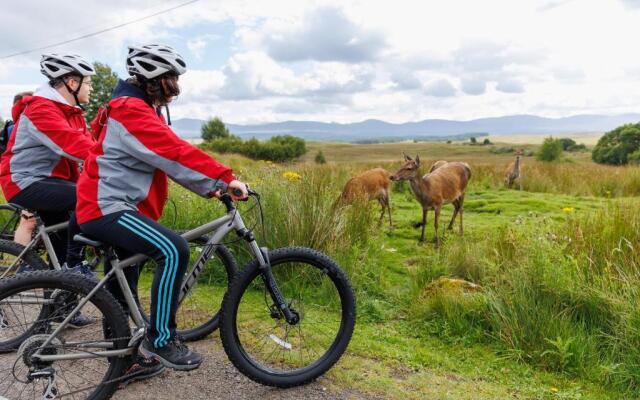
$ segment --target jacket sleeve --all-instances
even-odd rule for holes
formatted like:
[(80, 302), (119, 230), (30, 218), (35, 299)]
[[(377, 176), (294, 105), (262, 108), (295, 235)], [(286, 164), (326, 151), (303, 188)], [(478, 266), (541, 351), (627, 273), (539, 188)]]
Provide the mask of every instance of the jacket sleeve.
[[(146, 106), (132, 105), (130, 101), (125, 115), (126, 120), (123, 125), (123, 129), (117, 129), (120, 133), (123, 149), (132, 156), (166, 172), (173, 180), (192, 191), (204, 197), (211, 197), (219, 187), (219, 180), (228, 183), (235, 179), (230, 168), (219, 163), (203, 151), (180, 138), (150, 109)], [(118, 122), (111, 119), (109, 123)]]
[(67, 122), (63, 114), (53, 106), (39, 105), (26, 110), (26, 116), (35, 129), (34, 136), (39, 142), (60, 156), (79, 162), (83, 161), (88, 155), (89, 151), (93, 145), (93, 141), (86, 132), (86, 128), (74, 128)]

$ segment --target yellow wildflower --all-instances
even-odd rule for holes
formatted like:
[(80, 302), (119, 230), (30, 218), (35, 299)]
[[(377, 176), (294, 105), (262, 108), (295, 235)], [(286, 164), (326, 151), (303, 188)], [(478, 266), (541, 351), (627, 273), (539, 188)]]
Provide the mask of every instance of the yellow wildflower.
[(282, 173), (282, 176), (290, 181), (297, 181), (301, 179), (301, 175), (295, 172), (289, 171)]
[(559, 389), (555, 387), (553, 387), (549, 390), (551, 390), (551, 392), (555, 393), (559, 392)]
[(568, 213), (575, 211), (575, 208), (571, 207), (565, 207), (561, 210)]

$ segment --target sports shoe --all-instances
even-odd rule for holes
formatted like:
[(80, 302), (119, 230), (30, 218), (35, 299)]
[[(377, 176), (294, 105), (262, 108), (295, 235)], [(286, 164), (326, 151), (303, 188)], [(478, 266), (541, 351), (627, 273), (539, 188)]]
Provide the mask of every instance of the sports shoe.
[(72, 318), (67, 325), (68, 328), (79, 329), (83, 328), (94, 323), (95, 321), (94, 319), (84, 315), (80, 312), (77, 312)]
[(144, 380), (159, 375), (165, 370), (165, 366), (157, 360), (146, 360), (139, 356), (137, 356), (135, 361), (131, 364), (124, 374), (124, 379), (119, 383), (118, 389), (123, 389), (132, 382)]
[(73, 267), (68, 267), (66, 261), (62, 266), (62, 270), (72, 273), (76, 273), (84, 275), (87, 278), (94, 281), (98, 281), (97, 275), (95, 273), (91, 268), (90, 264), (85, 261)]
[(155, 348), (151, 342), (146, 337), (141, 343), (139, 347), (139, 354), (148, 359), (153, 359), (157, 360), (167, 367), (178, 370), (192, 370), (198, 368), (203, 360), (201, 355), (188, 349), (186, 345), (182, 344), (178, 338), (173, 337), (166, 346), (159, 348)]

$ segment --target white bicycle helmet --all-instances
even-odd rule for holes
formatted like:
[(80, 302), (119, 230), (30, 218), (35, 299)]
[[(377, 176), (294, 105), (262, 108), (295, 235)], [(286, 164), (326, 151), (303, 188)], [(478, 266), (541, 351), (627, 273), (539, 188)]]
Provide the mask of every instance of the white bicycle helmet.
[(132, 76), (141, 76), (147, 79), (152, 79), (165, 73), (170, 72), (180, 75), (186, 72), (186, 64), (181, 55), (176, 52), (172, 47), (164, 45), (152, 44), (140, 46), (130, 46), (127, 58), (127, 67), (128, 73)]
[(40, 62), (41, 69), (41, 73), (50, 79), (55, 79), (70, 73), (76, 73), (83, 77), (95, 75), (96, 73), (92, 65), (80, 56), (79, 55), (51, 53), (51, 54), (43, 54)]

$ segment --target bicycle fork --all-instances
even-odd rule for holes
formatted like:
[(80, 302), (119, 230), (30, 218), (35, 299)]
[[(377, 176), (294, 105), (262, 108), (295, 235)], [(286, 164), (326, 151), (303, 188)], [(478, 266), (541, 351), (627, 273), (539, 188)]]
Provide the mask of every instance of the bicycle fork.
[(249, 244), (259, 263), (259, 268), (262, 279), (277, 309), (272, 311), (272, 317), (277, 318), (284, 317), (288, 324), (295, 325), (299, 323), (300, 319), (299, 313), (294, 309), (290, 307), (287, 303), (278, 286), (273, 273), (269, 258), (269, 252), (267, 247), (259, 247), (252, 232), (245, 228), (237, 231), (239, 236), (244, 238)]

